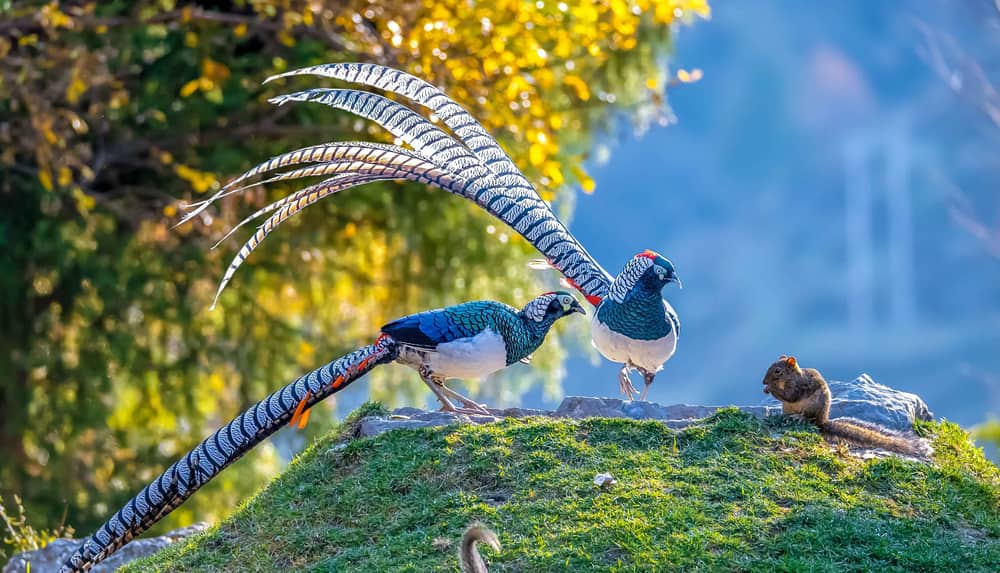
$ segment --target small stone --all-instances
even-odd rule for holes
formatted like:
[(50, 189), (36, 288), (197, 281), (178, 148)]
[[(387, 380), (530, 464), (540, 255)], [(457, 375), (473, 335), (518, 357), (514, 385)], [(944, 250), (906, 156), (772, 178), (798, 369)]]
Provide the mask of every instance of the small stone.
[(617, 480), (609, 473), (598, 473), (594, 479), (594, 484), (599, 487), (603, 489), (609, 488), (617, 484)]

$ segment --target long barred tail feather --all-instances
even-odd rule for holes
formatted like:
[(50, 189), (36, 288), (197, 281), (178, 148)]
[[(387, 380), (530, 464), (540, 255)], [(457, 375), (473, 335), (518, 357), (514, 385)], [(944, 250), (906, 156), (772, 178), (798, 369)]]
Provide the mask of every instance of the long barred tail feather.
[(487, 166), (499, 176), (511, 175), (525, 186), (530, 188), (530, 184), (508, 155), (491, 135), (468, 111), (438, 88), (427, 82), (403, 71), (376, 64), (352, 63), (334, 63), (314, 66), (291, 71), (266, 78), (265, 84), (276, 79), (300, 75), (310, 75), (328, 77), (372, 87), (400, 95), (430, 110)]
[[(346, 162), (368, 158), (377, 152), (381, 154), (376, 161), (394, 161), (386, 158), (391, 153), (396, 158), (411, 155), (404, 163), (410, 168), (431, 170), (425, 165), (432, 165), (450, 176), (450, 184), (444, 186), (445, 179), (439, 175), (424, 182), (469, 199), (522, 235), (544, 255), (549, 264), (563, 274), (569, 284), (582, 292), (596, 306), (607, 294), (613, 279), (573, 236), (543, 200), (498, 144), (472, 116), (437, 88), (404, 72), (367, 64), (329, 64), (289, 72), (268, 79), (306, 74), (319, 75), (363, 84), (403, 96), (431, 110), (455, 136), (445, 132), (423, 116), (403, 105), (380, 95), (352, 89), (313, 89), (275, 97), (269, 101), (279, 105), (289, 102), (315, 102), (344, 110), (377, 123), (414, 150), (368, 143), (327, 144), (305, 148), (277, 156), (243, 174), (209, 199), (209, 203), (250, 177), (284, 166), (317, 162), (321, 165), (278, 175), (283, 180), (342, 169), (323, 166), (331, 157)], [(266, 207), (249, 219), (277, 210), (246, 243), (227, 270), (220, 286), (220, 292), (246, 257), (274, 227), (302, 208), (336, 192), (372, 181), (387, 179), (386, 173), (376, 173), (366, 167), (350, 185), (346, 178), (320, 184), (326, 191), (319, 193), (314, 185)], [(188, 219), (207, 207), (206, 202), (187, 215)], [(420, 181), (412, 177), (392, 177)]]
[[(381, 167), (398, 169), (401, 173), (398, 179), (407, 179), (406, 171), (428, 180), (424, 183), (460, 189), (465, 185), (455, 185), (456, 176), (450, 171), (414, 152), (403, 148), (373, 150), (362, 148), (349, 147), (340, 154), (325, 153), (317, 156), (333, 158), (313, 163), (311, 165), (290, 170), (257, 182), (239, 187), (231, 186), (248, 177), (242, 176), (225, 187), (223, 194), (219, 198), (238, 193), (257, 186), (287, 180), (334, 174), (371, 174), (364, 169)], [(283, 166), (311, 161), (294, 161), (288, 160)], [(259, 173), (267, 171), (254, 169)]]
[[(290, 202), (295, 201), (311, 192), (324, 186), (333, 185), (340, 181), (345, 181), (351, 178), (351, 174), (338, 174), (318, 183), (299, 190), (289, 195), (275, 201), (259, 209), (246, 217), (227, 231), (227, 233), (212, 246), (213, 250), (225, 241), (239, 229), (248, 223), (257, 219), (262, 216), (275, 210)], [(236, 189), (239, 191), (252, 187), (250, 185)], [(263, 184), (271, 181), (268, 179), (257, 184)]]
[(468, 190), (459, 194), (466, 196), (473, 191), (486, 193), (493, 188), (503, 188), (518, 192), (518, 196), (528, 193), (537, 197), (537, 193), (519, 171), (499, 173), (470, 149), (427, 119), (404, 105), (377, 94), (351, 89), (331, 89), (317, 88), (274, 97), (268, 101), (279, 106), (289, 102), (315, 102), (349, 112), (376, 123), (424, 156), (430, 158), (443, 167), (469, 180)]
[[(306, 154), (301, 150), (278, 156), (253, 168), (228, 184), (222, 189), (223, 193), (216, 198), (221, 198), (260, 185), (285, 180), (312, 176), (316, 174), (312, 170), (326, 168), (332, 165), (379, 165), (399, 167), (421, 165), (427, 170), (447, 171), (446, 169), (415, 151), (398, 146), (373, 144), (362, 144), (354, 142), (347, 144), (326, 144), (312, 148), (306, 148)], [(256, 175), (270, 172), (280, 168), (308, 163), (311, 165), (282, 173), (267, 179), (239, 187), (234, 186)], [(194, 204), (199, 207), (211, 200)]]
[(269, 233), (282, 223), (303, 209), (328, 196), (345, 189), (379, 180), (403, 179), (434, 185), (446, 190), (457, 189), (461, 186), (460, 178), (430, 163), (418, 158), (410, 158), (392, 165), (370, 164), (354, 161), (347, 163), (330, 163), (306, 168), (306, 176), (323, 175), (349, 169), (346, 177), (328, 179), (318, 184), (308, 187), (276, 201), (260, 210), (251, 217), (277, 210), (251, 236), (233, 258), (222, 279), (212, 304), (214, 309), (220, 295), (231, 280), (237, 270)]
[[(294, 169), (257, 182), (223, 191), (219, 198), (238, 193), (254, 187), (280, 181), (326, 175), (333, 173), (338, 175), (317, 184), (323, 186), (332, 184), (336, 181), (347, 181), (351, 176), (355, 186), (376, 181), (391, 179), (407, 179), (435, 185), (444, 188), (460, 188), (456, 178), (450, 173), (422, 157), (402, 148), (398, 148), (375, 156), (355, 159), (345, 158)], [(237, 230), (249, 222), (290, 202), (297, 201), (315, 190), (318, 186), (310, 186), (269, 204), (243, 219), (229, 230), (212, 248), (216, 247), (227, 239)], [(377, 166), (393, 167), (397, 170), (387, 169), (376, 174), (365, 169)]]
[[(314, 101), (349, 111), (377, 123), (425, 155), (437, 159), (446, 153), (443, 166), (450, 169), (454, 166), (446, 161), (462, 160), (462, 170), (457, 172), (468, 180), (468, 185), (460, 195), (472, 200), (503, 221), (528, 240), (593, 303), (605, 297), (612, 278), (568, 231), (495, 141), (465, 110), (434, 87), (403, 72), (388, 74), (388, 69), (362, 64), (330, 64), (286, 73), (277, 77), (285, 77), (299, 73), (329, 76), (374, 86), (409, 98), (430, 108), (470, 147), (462, 145), (415, 112), (382, 96), (356, 90), (316, 89), (273, 98), (272, 102), (280, 104), (290, 101)], [(479, 160), (478, 164), (467, 165), (468, 153)], [(488, 140), (476, 139), (483, 134)]]
[(263, 399), (204, 440), (144, 488), (90, 537), (86, 539), (60, 569), (60, 573), (85, 572), (149, 528), (180, 505), (228, 466), (290, 421), (297, 406), (305, 399), (305, 408), (309, 408), (355, 381), (378, 365), (393, 361), (398, 354), (397, 344), (390, 336), (382, 335), (373, 343), (312, 371)]
[(409, 149), (394, 145), (370, 142), (349, 141), (329, 143), (306, 147), (279, 155), (257, 165), (226, 185), (226, 189), (230, 188), (253, 176), (273, 171), (280, 168), (307, 163), (326, 163), (338, 160), (359, 160), (375, 162), (380, 162), (384, 159), (392, 159), (400, 155), (411, 157), (417, 157), (430, 161), (425, 157)]
[(443, 167), (459, 175), (468, 177), (468, 172), (483, 175), (490, 173), (469, 149), (455, 140), (424, 117), (399, 103), (377, 94), (358, 90), (317, 88), (274, 97), (268, 101), (279, 106), (289, 102), (315, 102), (345, 111), (375, 122), (426, 157), (431, 157)]
[[(326, 143), (302, 148), (276, 156), (255, 166), (224, 186), (209, 198), (189, 205), (194, 210), (186, 214), (177, 225), (182, 224), (192, 219), (217, 200), (224, 197), (241, 191), (252, 186), (238, 188), (234, 187), (254, 176), (270, 172), (280, 168), (307, 163), (327, 163), (339, 161), (353, 161), (380, 162), (389, 164), (400, 161), (402, 157), (421, 159), (429, 163), (434, 162), (412, 150), (393, 145), (377, 143), (376, 142), (346, 142)], [(270, 182), (264, 181), (254, 185)]]

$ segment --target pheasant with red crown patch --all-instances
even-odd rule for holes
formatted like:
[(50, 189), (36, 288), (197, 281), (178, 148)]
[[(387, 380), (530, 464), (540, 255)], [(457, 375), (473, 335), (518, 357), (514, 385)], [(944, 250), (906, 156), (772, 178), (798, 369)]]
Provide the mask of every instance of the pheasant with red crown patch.
[(609, 360), (624, 364), (619, 375), (620, 390), (631, 399), (635, 391), (628, 374), (633, 368), (639, 371), (646, 383), (639, 400), (645, 400), (655, 376), (675, 351), (680, 329), (679, 319), (672, 306), (660, 296), (662, 289), (671, 282), (681, 283), (671, 262), (665, 258), (651, 251), (645, 251), (632, 258), (612, 283), (608, 295), (598, 304), (591, 323), (592, 344)]
[[(425, 183), (469, 199), (516, 231), (544, 255), (547, 264), (563, 273), (568, 284), (580, 291), (597, 310), (592, 322), (592, 343), (607, 359), (624, 364), (618, 380), (623, 393), (631, 399), (636, 392), (629, 379), (630, 370), (638, 369), (647, 384), (641, 396), (644, 400), (655, 375), (674, 352), (681, 327), (676, 312), (659, 294), (666, 284), (680, 281), (671, 262), (648, 250), (633, 257), (618, 277), (612, 277), (587, 251), (558, 218), (493, 137), (467, 111), (438, 88), (403, 71), (373, 64), (335, 63), (286, 72), (266, 81), (300, 75), (322, 76), (365, 85), (404, 97), (430, 110), (450, 134), (407, 106), (378, 94), (352, 89), (312, 89), (272, 98), (271, 103), (313, 102), (344, 110), (377, 123), (409, 147), (363, 142), (337, 142), (320, 144), (288, 152), (265, 161), (235, 179), (207, 200), (194, 205), (181, 223), (195, 217), (217, 199), (263, 183), (309, 177), (326, 178), (278, 200), (245, 218), (236, 228), (263, 215), (269, 215), (237, 253), (219, 285), (217, 299), (242, 263), (269, 233), (294, 214), (328, 196), (369, 182), (401, 179)], [(248, 179), (287, 167), (291, 169), (249, 185)]]

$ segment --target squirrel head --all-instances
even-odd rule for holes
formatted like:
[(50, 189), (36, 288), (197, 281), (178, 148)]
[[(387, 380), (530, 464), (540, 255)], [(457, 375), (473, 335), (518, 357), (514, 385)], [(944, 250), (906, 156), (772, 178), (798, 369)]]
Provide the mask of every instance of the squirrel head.
[(801, 372), (796, 359), (792, 356), (782, 355), (769, 367), (763, 380), (764, 389), (764, 393), (781, 393), (785, 385), (789, 380), (789, 374), (796, 374)]

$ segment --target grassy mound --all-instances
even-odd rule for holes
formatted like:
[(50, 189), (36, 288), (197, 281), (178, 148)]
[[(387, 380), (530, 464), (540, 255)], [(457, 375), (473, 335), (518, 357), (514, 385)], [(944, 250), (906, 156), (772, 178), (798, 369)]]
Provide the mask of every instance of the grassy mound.
[[(337, 431), (318, 441), (285, 472), (226, 521), (202, 535), (130, 566), (126, 571), (404, 571), (458, 571), (455, 547), (466, 525), (478, 519), (498, 532), (503, 552), (485, 554), (492, 572), (604, 571), (1000, 571), (1000, 471), (970, 444), (963, 430), (951, 424), (924, 424), (920, 430), (934, 436), (935, 464), (929, 465), (892, 458), (861, 461), (826, 443), (810, 427), (777, 419), (762, 421), (728, 409), (691, 428), (675, 433), (658, 423), (617, 419), (564, 420), (542, 419), (508, 420), (491, 425), (396, 431), (333, 448), (345, 435)], [(593, 478), (599, 472), (612, 472), (619, 484), (604, 490), (594, 485)]]

